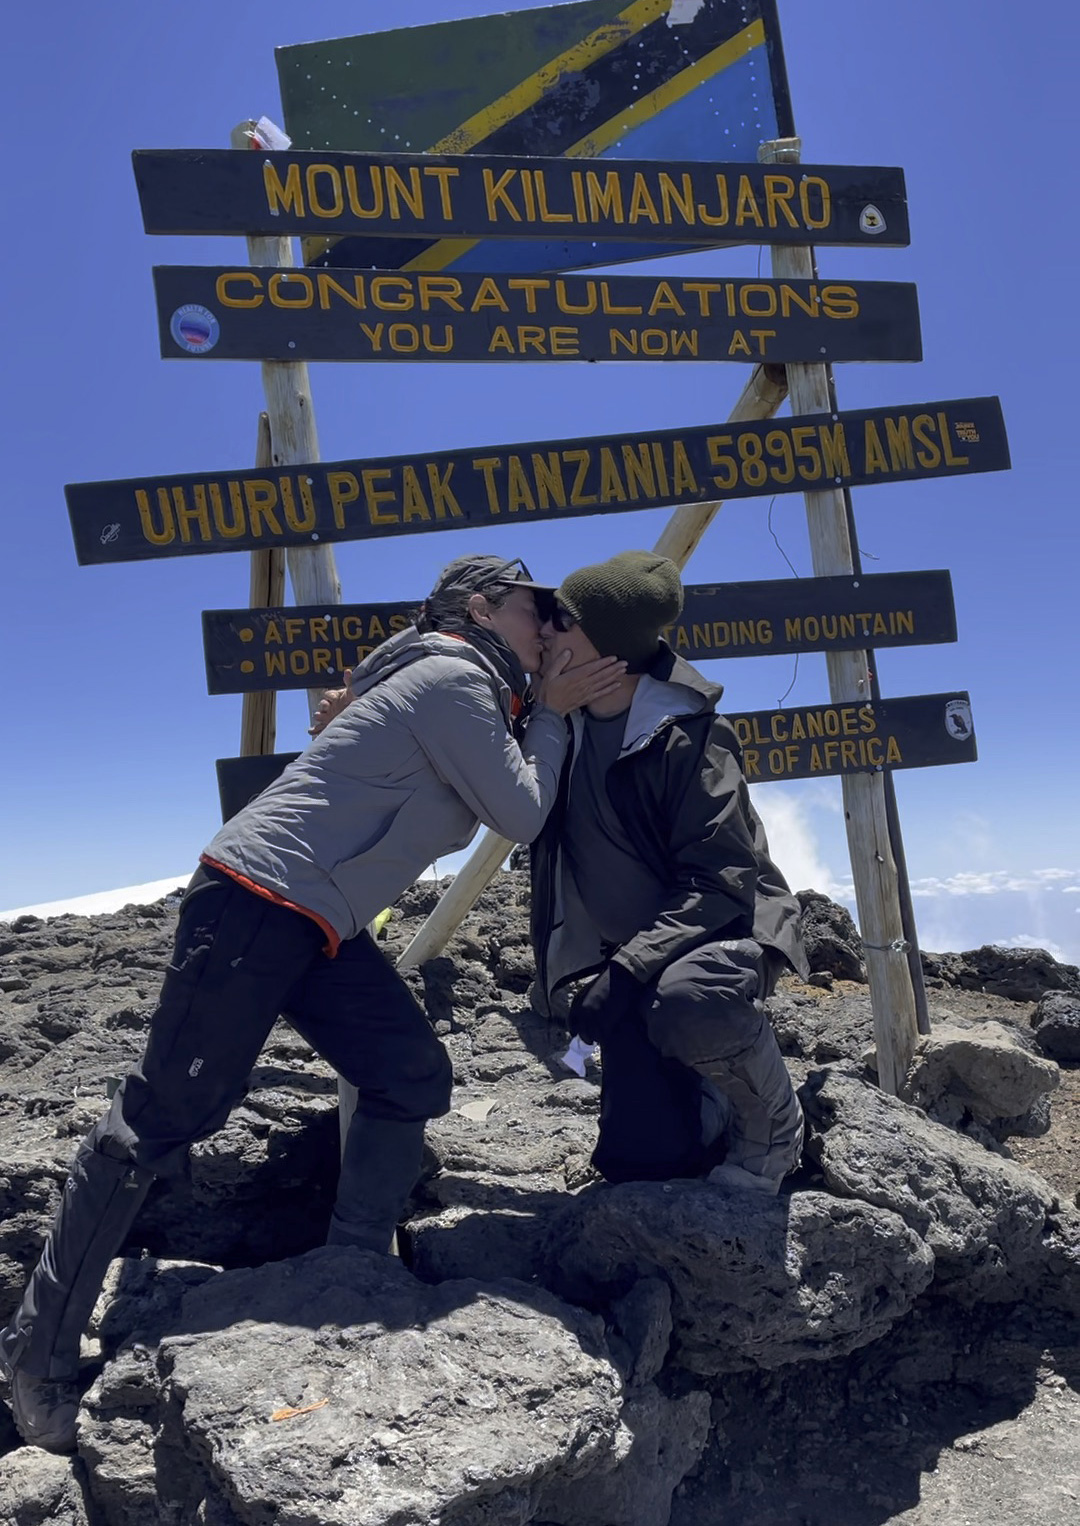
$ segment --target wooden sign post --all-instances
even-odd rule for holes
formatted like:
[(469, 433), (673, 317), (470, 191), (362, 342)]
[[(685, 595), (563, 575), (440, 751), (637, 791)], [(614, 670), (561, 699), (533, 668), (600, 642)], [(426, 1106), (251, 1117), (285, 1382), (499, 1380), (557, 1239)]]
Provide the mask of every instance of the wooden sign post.
[[(319, 461), (319, 448), (307, 367), (304, 362), (264, 360), (261, 368), (269, 424), (272, 467)], [(328, 545), (316, 545), (308, 549), (290, 548), (285, 554), (296, 603), (341, 603), (341, 588), (332, 547)], [(248, 257), (254, 265), (290, 267), (295, 263), (289, 237), (248, 237)], [(234, 127), (231, 139), (233, 148), (248, 148), (256, 124), (249, 120)], [(322, 696), (322, 689), (308, 691), (309, 714), (313, 717)]]
[[(884, 1090), (897, 1095), (918, 1038), (916, 1002), (907, 958), (896, 865), (888, 826), (883, 775), (878, 773), (844, 775), (842, 786), (851, 866), (873, 1010), (879, 1081)], [(843, 489), (808, 491), (805, 497), (814, 573), (818, 576), (851, 574), (854, 564)], [(826, 654), (830, 697), (834, 703), (866, 703), (871, 694), (868, 658), (863, 650)], [(793, 409), (800, 414), (831, 413), (833, 408), (826, 365), (795, 364), (786, 367)], [(772, 251), (773, 274), (778, 279), (813, 278), (814, 260), (810, 246), (775, 246)], [(763, 144), (758, 157), (765, 163), (799, 163), (802, 142), (796, 137)]]
[[(276, 691), (270, 690), (257, 693), (245, 693), (242, 704), (240, 754), (244, 756), (273, 754), (276, 743)], [(252, 609), (274, 607), (283, 602), (285, 582), (285, 553), (279, 548), (252, 551), (249, 592)], [(272, 461), (272, 446), (268, 414), (261, 412), (259, 418), (255, 463), (257, 468), (268, 468)]]

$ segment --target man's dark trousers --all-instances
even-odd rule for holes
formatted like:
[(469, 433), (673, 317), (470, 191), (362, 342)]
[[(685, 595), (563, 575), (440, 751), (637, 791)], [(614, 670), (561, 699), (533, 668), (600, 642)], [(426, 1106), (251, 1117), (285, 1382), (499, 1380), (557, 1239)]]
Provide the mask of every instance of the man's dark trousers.
[[(721, 1158), (776, 1182), (799, 1164), (803, 1133), (802, 1113), (763, 1003), (772, 986), (768, 957), (754, 939), (707, 942), (669, 964), (641, 993), (604, 1039), (600, 1131), (593, 1164), (610, 1181), (702, 1175)], [(727, 1122), (723, 1137), (714, 1144), (702, 1137), (703, 1078), (719, 1092), (727, 1108)]]
[(80, 1339), (112, 1257), (117, 1253), (155, 1176), (179, 1172), (190, 1145), (218, 1130), (246, 1091), (247, 1078), (279, 1013), (358, 1091), (358, 1105), (346, 1144), (332, 1239), (387, 1250), (396, 1216), (418, 1172), (424, 1121), (448, 1111), (451, 1080), (450, 1060), (411, 993), (365, 932), (342, 944), (334, 960), (324, 954), (325, 935), (312, 919), (249, 891), (218, 870), (198, 870), (182, 902), (175, 943), (142, 1062), (122, 1083), (108, 1112), (81, 1144), (45, 1247), (16, 1316), (0, 1337), (0, 1357), (40, 1377), (69, 1379), (77, 1372)]

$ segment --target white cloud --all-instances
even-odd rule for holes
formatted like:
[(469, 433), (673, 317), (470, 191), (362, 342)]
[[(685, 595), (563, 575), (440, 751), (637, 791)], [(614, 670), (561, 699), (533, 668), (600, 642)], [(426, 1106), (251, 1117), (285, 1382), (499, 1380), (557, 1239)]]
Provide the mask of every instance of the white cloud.
[(837, 895), (841, 889), (833, 873), (823, 858), (806, 810), (801, 802), (790, 795), (766, 787), (754, 790), (754, 803), (766, 828), (771, 855), (793, 889), (814, 889), (831, 896)]
[(1007, 948), (1043, 948), (1057, 960), (1062, 961), (1066, 959), (1065, 951), (1050, 939), (1039, 935), (1022, 933), (1004, 940), (995, 940), (996, 946)]
[(149, 904), (164, 897), (179, 887), (185, 887), (191, 877), (190, 871), (160, 880), (115, 890), (103, 891), (82, 896), (0, 911), (0, 921), (12, 921), (19, 916), (30, 915), (46, 918), (67, 914), (94, 915), (115, 911), (128, 904)]

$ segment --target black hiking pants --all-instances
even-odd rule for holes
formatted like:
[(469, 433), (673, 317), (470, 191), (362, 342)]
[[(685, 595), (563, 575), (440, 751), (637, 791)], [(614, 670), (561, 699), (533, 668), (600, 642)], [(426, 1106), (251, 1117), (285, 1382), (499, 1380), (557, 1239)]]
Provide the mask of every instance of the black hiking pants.
[(323, 954), (324, 935), (314, 920), (255, 894), (214, 868), (200, 867), (182, 901), (175, 942), (142, 1061), (119, 1086), (108, 1112), (80, 1145), (53, 1227), (18, 1312), (0, 1338), (0, 1357), (41, 1377), (68, 1379), (77, 1371), (79, 1340), (112, 1257), (117, 1253), (155, 1176), (179, 1172), (191, 1144), (217, 1131), (246, 1092), (247, 1079), (279, 1013), (358, 1091), (358, 1106), (346, 1144), (332, 1239), (386, 1251), (399, 1212), (418, 1173), (424, 1121), (448, 1111), (452, 1077), (449, 1058), (412, 994), (366, 932), (342, 944), (334, 960)]

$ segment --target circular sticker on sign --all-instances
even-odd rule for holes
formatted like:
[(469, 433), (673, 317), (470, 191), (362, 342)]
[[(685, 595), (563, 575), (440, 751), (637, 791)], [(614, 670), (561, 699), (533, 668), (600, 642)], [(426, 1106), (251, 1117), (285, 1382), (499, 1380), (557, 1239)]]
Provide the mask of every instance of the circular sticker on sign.
[(182, 349), (192, 354), (205, 354), (214, 348), (220, 336), (220, 326), (218, 320), (210, 310), (199, 304), (187, 304), (177, 309), (170, 319), (170, 332), (173, 339)]

